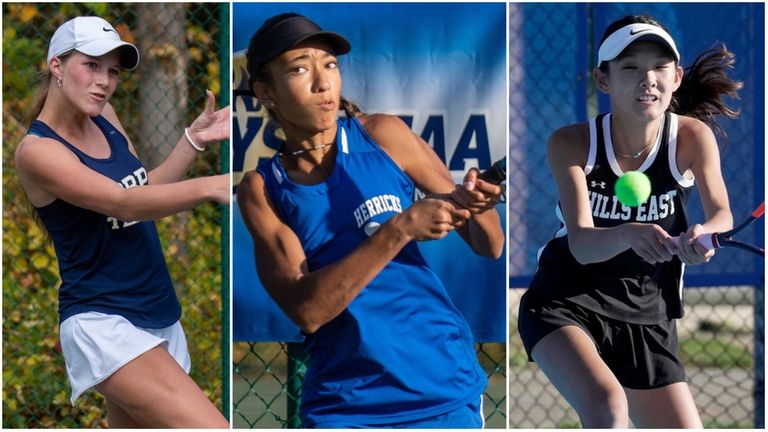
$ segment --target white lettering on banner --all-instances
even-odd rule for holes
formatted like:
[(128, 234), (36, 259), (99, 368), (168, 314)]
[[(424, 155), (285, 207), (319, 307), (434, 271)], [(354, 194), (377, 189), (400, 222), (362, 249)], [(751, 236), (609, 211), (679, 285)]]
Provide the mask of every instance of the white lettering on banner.
[[(144, 185), (148, 183), (148, 174), (144, 167), (140, 167), (130, 174), (121, 179), (118, 184), (122, 187), (127, 189), (130, 188)], [(116, 218), (109, 216), (106, 221), (111, 225), (111, 229), (115, 230), (132, 226), (140, 221), (135, 221), (125, 222), (121, 221)]]
[[(498, 151), (492, 153), (491, 144), (493, 140), (487, 124), (489, 117), (489, 113), (476, 111), (467, 113), (461, 120), (461, 128), (452, 125), (449, 131), (446, 124), (448, 116), (445, 112), (432, 113), (420, 112), (419, 117), (425, 118), (421, 121), (413, 114), (392, 113), (402, 118), (413, 132), (427, 142), (439, 157), (460, 180), (468, 168), (475, 167), (482, 169), (489, 168), (495, 157), (500, 158), (498, 153), (501, 148), (497, 145), (492, 146)], [(244, 173), (255, 168), (261, 160), (271, 157), (275, 151), (264, 143), (269, 140), (273, 144), (281, 139), (275, 128), (274, 137), (268, 129), (264, 111), (250, 111), (238, 97), (234, 105), (234, 117), (239, 133), (233, 136), (233, 167), (233, 182), (238, 184)], [(407, 113), (408, 109), (402, 109), (398, 112)]]
[(387, 212), (402, 213), (402, 208), (400, 200), (398, 196), (390, 194), (386, 194), (373, 197), (366, 200), (353, 211), (353, 216), (356, 222), (357, 228), (361, 228), (368, 220), (377, 215)]
[(675, 213), (674, 198), (677, 194), (677, 190), (671, 190), (665, 193), (657, 195), (651, 195), (646, 202), (634, 208), (621, 204), (615, 195), (604, 195), (593, 191), (589, 191), (589, 199), (593, 217), (608, 220), (615, 220), (645, 222), (651, 222), (664, 219)]

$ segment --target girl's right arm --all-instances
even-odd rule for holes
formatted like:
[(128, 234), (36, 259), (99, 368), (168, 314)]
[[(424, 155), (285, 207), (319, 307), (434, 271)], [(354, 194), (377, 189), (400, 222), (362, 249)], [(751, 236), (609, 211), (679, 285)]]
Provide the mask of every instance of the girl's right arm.
[(584, 170), (588, 152), (588, 128), (586, 124), (577, 124), (562, 128), (552, 134), (548, 142), (548, 152), (549, 166), (558, 188), (561, 210), (568, 233), (569, 247), (576, 260), (583, 264), (606, 261), (631, 247), (641, 258), (651, 263), (669, 261), (673, 255), (665, 245), (671, 236), (656, 224), (627, 223), (609, 228), (599, 228), (594, 226), (586, 178)]
[(279, 217), (265, 190), (265, 183), (258, 173), (251, 171), (244, 176), (238, 187), (237, 200), (245, 223), (253, 239), (258, 273), (265, 288), (289, 318), (306, 333), (311, 333), (340, 314), (362, 290), (397, 254), (411, 240), (441, 239), (454, 229), (453, 219), (466, 219), (470, 216), (468, 211), (456, 209), (445, 200), (425, 199), (419, 201), (403, 212), (392, 217), (376, 232), (349, 254), (338, 261), (310, 273), (305, 253), (297, 236)]
[(77, 206), (98, 212), (124, 221), (153, 220), (188, 210), (206, 201), (229, 202), (231, 195), (228, 175), (222, 175), (198, 178), (176, 183), (126, 188), (82, 164), (73, 153), (55, 140), (28, 135), (20, 143), (15, 154), (16, 166), (20, 181), (33, 205), (39, 207), (49, 204), (58, 198)]

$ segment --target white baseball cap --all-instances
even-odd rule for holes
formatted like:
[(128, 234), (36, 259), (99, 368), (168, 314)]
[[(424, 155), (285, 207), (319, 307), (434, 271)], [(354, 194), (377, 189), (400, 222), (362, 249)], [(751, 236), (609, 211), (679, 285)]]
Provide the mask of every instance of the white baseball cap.
[(599, 68), (603, 61), (609, 61), (614, 59), (620, 55), (632, 42), (643, 40), (648, 40), (662, 43), (674, 54), (676, 62), (680, 60), (680, 55), (672, 38), (663, 28), (655, 25), (643, 23), (634, 23), (620, 28), (612, 33), (601, 43), (598, 53), (597, 64)]
[(139, 53), (137, 48), (132, 44), (122, 41), (116, 30), (105, 20), (99, 17), (89, 16), (72, 18), (60, 26), (55, 32), (50, 42), (47, 58), (48, 65), (54, 57), (73, 50), (77, 51), (90, 56), (97, 57), (108, 53), (119, 48), (120, 64), (124, 69), (133, 70), (139, 65)]

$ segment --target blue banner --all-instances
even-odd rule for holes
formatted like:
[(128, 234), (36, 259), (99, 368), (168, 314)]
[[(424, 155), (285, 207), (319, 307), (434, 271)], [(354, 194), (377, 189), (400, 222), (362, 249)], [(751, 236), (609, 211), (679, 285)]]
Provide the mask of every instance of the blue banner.
[[(342, 94), (368, 113), (380, 112), (399, 116), (430, 145), (450, 169), (455, 181), (460, 182), (468, 168), (485, 169), (506, 155), (507, 142), (506, 35), (506, 5), (502, 3), (409, 4), (405, 3), (247, 3), (233, 5), (234, 89), (247, 88), (244, 54), (252, 35), (267, 18), (285, 12), (294, 12), (307, 16), (324, 29), (342, 34), (351, 42), (352, 52), (339, 58), (343, 82)], [(446, 285), (455, 303), (468, 320), (478, 342), (506, 342), (506, 259), (492, 260), (476, 256), (455, 233), (442, 240), (420, 243), (421, 251)], [(300, 331), (284, 315), (260, 285), (255, 269), (252, 243), (238, 210), (233, 209), (233, 332), (235, 341), (301, 341)], [(234, 97), (233, 102), (233, 181), (238, 184), (244, 172), (254, 169), (261, 159), (269, 158), (281, 144), (258, 101), (247, 97)], [(504, 203), (497, 208), (505, 225)]]

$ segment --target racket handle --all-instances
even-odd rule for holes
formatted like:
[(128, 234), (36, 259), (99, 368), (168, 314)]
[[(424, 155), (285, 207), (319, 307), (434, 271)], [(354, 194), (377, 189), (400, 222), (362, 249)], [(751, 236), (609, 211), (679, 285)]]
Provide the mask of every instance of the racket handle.
[(504, 158), (498, 161), (497, 161), (487, 170), (479, 174), (478, 178), (487, 182), (498, 185), (499, 184), (506, 180), (506, 158)]
[[(707, 249), (714, 249), (719, 248), (719, 244), (717, 241), (717, 234), (711, 233), (706, 233), (699, 236), (696, 241), (702, 246)], [(679, 248), (679, 236), (670, 237), (675, 243)]]

